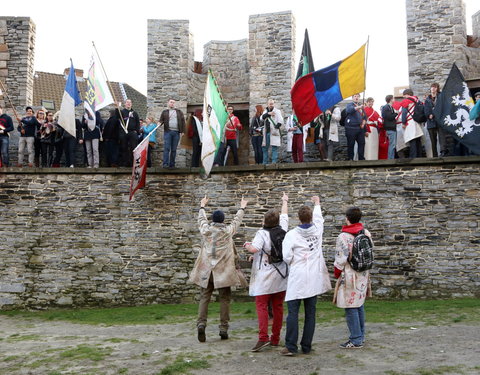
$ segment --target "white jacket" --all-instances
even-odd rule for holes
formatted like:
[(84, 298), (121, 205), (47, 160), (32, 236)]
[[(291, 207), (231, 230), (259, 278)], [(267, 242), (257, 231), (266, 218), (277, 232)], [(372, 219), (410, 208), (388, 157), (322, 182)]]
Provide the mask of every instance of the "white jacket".
[[(265, 253), (269, 254), (271, 249), (270, 233), (266, 229), (262, 229), (257, 232), (251, 245), (260, 251), (254, 254), (251, 271), (249, 292), (250, 296), (254, 296), (278, 293), (286, 290), (287, 286), (287, 278), (283, 278), (273, 265), (268, 263), (268, 257)], [(288, 229), (288, 214), (280, 214), (280, 225), (286, 232)], [(285, 263), (280, 263), (275, 265), (284, 276), (287, 272)]]
[[(284, 125), (284, 121), (280, 110), (274, 107), (273, 109), (274, 115), (271, 119), (274, 123), (270, 122), (270, 146), (281, 146), (281, 134), (280, 129), (276, 129), (274, 125), (280, 123), (282, 128)], [(266, 122), (271, 120), (268, 118), (263, 121), (265, 121), (265, 125), (263, 133), (263, 137), (262, 146), (265, 147), (266, 145)], [(266, 113), (268, 109), (265, 109), (261, 117)]]
[(285, 301), (307, 298), (322, 294), (331, 289), (330, 279), (323, 255), (322, 245), (323, 229), (324, 220), (322, 214), (320, 206), (315, 206), (313, 213), (313, 225), (307, 229), (303, 229), (298, 227), (289, 231), (286, 235), (282, 246), (284, 260), (290, 267)]

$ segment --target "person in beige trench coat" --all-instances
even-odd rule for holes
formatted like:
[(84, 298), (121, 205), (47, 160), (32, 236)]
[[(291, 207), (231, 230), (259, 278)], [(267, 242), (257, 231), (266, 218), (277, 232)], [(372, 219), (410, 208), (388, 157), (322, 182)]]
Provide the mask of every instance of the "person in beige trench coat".
[(199, 231), (202, 237), (201, 248), (190, 276), (189, 281), (201, 287), (197, 324), (197, 335), (200, 342), (206, 342), (205, 328), (207, 323), (208, 307), (214, 288), (218, 290), (220, 303), (220, 317), (219, 334), (222, 340), (228, 339), (228, 335), (231, 288), (233, 286), (248, 286), (237, 267), (237, 260), (238, 256), (234, 247), (233, 236), (238, 230), (243, 218), (245, 208), (249, 202), (242, 197), (240, 207), (230, 225), (224, 224), (224, 213), (220, 210), (214, 211), (212, 215), (212, 224), (208, 221), (205, 210), (208, 200), (206, 196), (201, 200), (198, 218)]

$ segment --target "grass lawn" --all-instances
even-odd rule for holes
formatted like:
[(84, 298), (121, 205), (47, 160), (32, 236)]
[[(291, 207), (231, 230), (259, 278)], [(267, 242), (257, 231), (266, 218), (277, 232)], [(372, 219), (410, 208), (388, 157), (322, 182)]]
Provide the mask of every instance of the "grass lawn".
[[(197, 304), (158, 304), (145, 306), (108, 308), (76, 309), (59, 309), (43, 311), (0, 311), (0, 315), (7, 316), (48, 320), (61, 320), (76, 323), (117, 325), (154, 324), (165, 324), (180, 323), (195, 320), (198, 308)], [(464, 299), (430, 300), (405, 300), (399, 301), (367, 300), (365, 307), (369, 323), (407, 323), (411, 321), (420, 322), (431, 325), (441, 325), (459, 322), (480, 322), (480, 299)], [(327, 301), (318, 301), (317, 306), (318, 323), (327, 324), (343, 318), (343, 310), (337, 308)], [(254, 302), (233, 302), (231, 308), (232, 319), (256, 319), (255, 306)], [(211, 303), (209, 309), (209, 315), (214, 316), (219, 313), (219, 303)]]

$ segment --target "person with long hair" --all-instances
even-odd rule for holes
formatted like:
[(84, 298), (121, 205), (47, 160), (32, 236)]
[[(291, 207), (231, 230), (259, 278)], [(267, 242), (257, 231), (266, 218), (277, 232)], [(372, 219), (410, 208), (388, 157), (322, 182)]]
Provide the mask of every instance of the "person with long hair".
[(55, 137), (56, 127), (54, 123), (54, 115), (52, 111), (47, 111), (46, 116), (45, 122), (41, 125), (40, 130), (41, 157), (41, 167), (51, 167), (53, 161), (54, 143)]
[(255, 158), (255, 164), (262, 164), (263, 160), (263, 154), (262, 147), (263, 135), (264, 121), (262, 118), (262, 116), (264, 109), (262, 105), (256, 105), (255, 108), (256, 111), (254, 116), (251, 121), (250, 126), (249, 133), (251, 137), (251, 141), (254, 152)]

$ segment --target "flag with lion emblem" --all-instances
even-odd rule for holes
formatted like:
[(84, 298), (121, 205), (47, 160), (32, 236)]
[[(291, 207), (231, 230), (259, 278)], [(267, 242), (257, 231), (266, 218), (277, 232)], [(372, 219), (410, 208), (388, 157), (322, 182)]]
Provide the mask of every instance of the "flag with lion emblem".
[(453, 136), (454, 138), (468, 148), (473, 154), (480, 155), (480, 119), (470, 120), (469, 113), (475, 104), (463, 76), (454, 62), (446, 82), (443, 90), (438, 99), (438, 103), (435, 106), (434, 114), (438, 125)]

